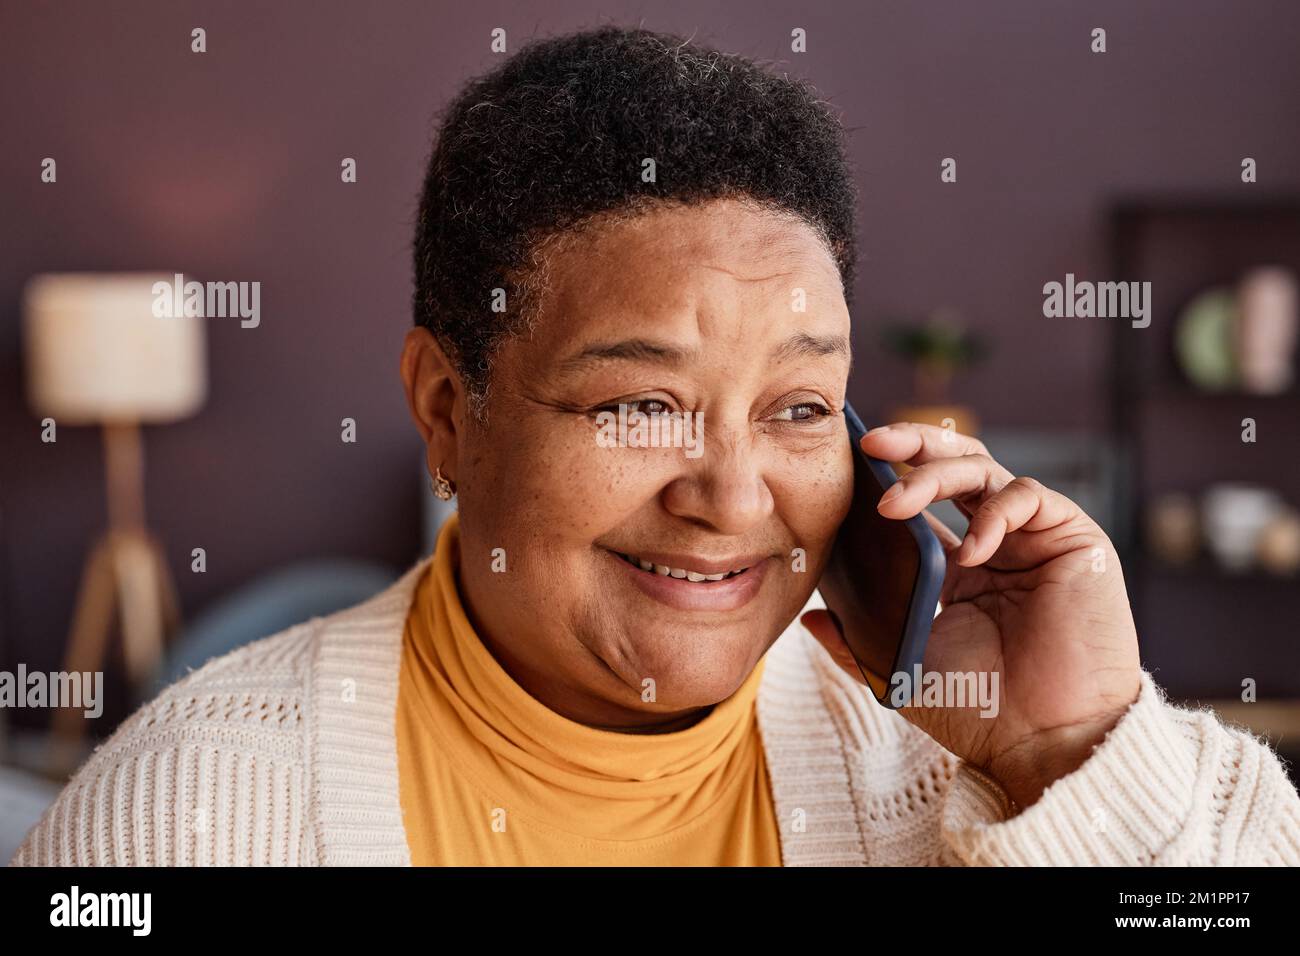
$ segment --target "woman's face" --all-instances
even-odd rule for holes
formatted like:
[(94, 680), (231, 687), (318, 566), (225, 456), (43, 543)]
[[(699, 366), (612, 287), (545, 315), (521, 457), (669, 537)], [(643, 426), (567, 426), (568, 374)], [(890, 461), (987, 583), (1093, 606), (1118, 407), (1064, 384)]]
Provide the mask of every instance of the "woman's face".
[[(461, 591), (474, 624), (495, 656), (524, 688), (558, 713), (591, 725), (629, 729), (675, 729), (734, 692), (813, 591), (851, 497), (852, 459), (842, 412), (850, 363), (849, 318), (834, 260), (809, 226), (732, 200), (667, 209), (593, 230), (549, 257), (550, 284), (534, 329), (507, 340), (494, 359), (485, 425), (455, 413), (455, 455), (431, 448), (431, 466), (454, 459), (461, 517)], [(703, 426), (692, 447), (610, 447), (610, 412), (616, 420), (621, 403), (629, 412), (689, 414)], [(719, 582), (689, 578), (741, 570)], [(627, 557), (661, 566), (646, 572)]]

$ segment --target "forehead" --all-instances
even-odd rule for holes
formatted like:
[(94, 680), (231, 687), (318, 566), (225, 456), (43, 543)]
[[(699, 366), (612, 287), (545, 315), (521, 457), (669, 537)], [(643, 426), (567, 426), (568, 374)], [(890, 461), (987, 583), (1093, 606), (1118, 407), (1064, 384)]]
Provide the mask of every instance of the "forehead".
[(837, 325), (847, 320), (838, 267), (828, 248), (813, 228), (797, 217), (781, 215), (738, 200), (716, 200), (707, 203), (669, 206), (595, 225), (561, 241), (545, 258), (548, 282), (539, 302), (541, 320), (533, 333), (559, 346), (610, 325), (653, 322), (669, 329), (676, 323), (713, 317), (723, 322), (743, 316), (749, 319), (749, 333), (760, 334), (760, 324), (752, 321), (761, 314), (791, 322), (796, 296), (806, 301), (801, 323)]

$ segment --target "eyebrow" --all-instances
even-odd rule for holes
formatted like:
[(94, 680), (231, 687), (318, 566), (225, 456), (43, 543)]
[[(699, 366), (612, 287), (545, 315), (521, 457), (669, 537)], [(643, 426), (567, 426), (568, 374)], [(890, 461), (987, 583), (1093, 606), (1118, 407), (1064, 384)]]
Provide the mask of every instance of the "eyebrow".
[(630, 339), (611, 343), (595, 344), (564, 360), (559, 369), (565, 373), (580, 370), (589, 366), (619, 361), (633, 361), (672, 366), (681, 364), (694, 355), (696, 351), (643, 339)]
[[(560, 372), (565, 373), (579, 371), (588, 367), (609, 362), (639, 362), (668, 366), (679, 366), (697, 355), (697, 351), (646, 339), (630, 339), (591, 345), (560, 363)], [(801, 331), (796, 333), (772, 350), (771, 359), (775, 361), (831, 355), (849, 356), (850, 350), (847, 338), (839, 335), (815, 336)]]
[(845, 336), (838, 335), (816, 336), (800, 331), (793, 335), (772, 351), (772, 358), (776, 361), (807, 357), (820, 357), (830, 355), (841, 355), (847, 358), (850, 354), (849, 342)]

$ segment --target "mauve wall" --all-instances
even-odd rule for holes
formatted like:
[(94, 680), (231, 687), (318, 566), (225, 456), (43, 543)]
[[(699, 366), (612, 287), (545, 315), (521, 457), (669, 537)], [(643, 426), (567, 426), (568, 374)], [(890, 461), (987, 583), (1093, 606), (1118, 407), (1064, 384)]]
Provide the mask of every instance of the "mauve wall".
[[(210, 322), (211, 402), (193, 421), (147, 431), (150, 523), (163, 535), (188, 614), (232, 587), (291, 559), (338, 553), (403, 565), (418, 554), (418, 448), (395, 373), (408, 316), (410, 227), (433, 116), (465, 78), (493, 65), (488, 32), (503, 25), (513, 48), (529, 36), (612, 22), (676, 31), (807, 74), (842, 109), (861, 183), (856, 401), (868, 408), (909, 388), (903, 369), (879, 355), (871, 322), (950, 304), (997, 337), (998, 353), (958, 389), (991, 425), (1102, 429), (1106, 422), (1106, 320), (1048, 321), (1041, 316), (1041, 284), (1069, 272), (1102, 279), (1108, 266), (1104, 208), (1112, 195), (1201, 190), (1280, 192), (1300, 188), (1300, 6), (1292, 2), (1113, 2), (1074, 6), (1030, 0), (993, 3), (586, 3), (295, 2), (223, 4), (155, 2), (5, 4), (0, 22), (0, 494), (0, 625), (5, 643), (0, 665), (57, 666), (86, 546), (105, 518), (98, 433), (64, 428), (56, 445), (43, 445), (22, 393), (18, 297), (28, 275), (55, 270), (183, 269), (200, 278), (262, 282), (262, 326), (244, 331), (232, 320)], [(1241, 186), (1238, 163), (1247, 154), (1259, 160), (1260, 185)], [(189, 574), (187, 555), (195, 545), (207, 548), (209, 572)], [(350, 415), (360, 424), (357, 445), (339, 442), (339, 420)], [(939, 160), (958, 158), (958, 184), (939, 183)], [(1109, 53), (1089, 53), (1091, 27), (1108, 29)], [(359, 183), (340, 183), (339, 160), (358, 158)], [(40, 161), (57, 158), (58, 185), (40, 183)], [(207, 28), (208, 53), (189, 52), (189, 31)], [(808, 30), (808, 53), (789, 53), (794, 26)]]

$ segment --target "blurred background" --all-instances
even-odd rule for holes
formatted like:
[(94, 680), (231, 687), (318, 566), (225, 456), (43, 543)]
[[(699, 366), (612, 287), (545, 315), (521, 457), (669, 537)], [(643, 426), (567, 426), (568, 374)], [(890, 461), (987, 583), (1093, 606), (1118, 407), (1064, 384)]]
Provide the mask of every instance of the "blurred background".
[[(71, 766), (162, 684), (237, 644), (364, 599), (427, 551), (440, 518), (397, 378), (398, 351), (410, 318), (412, 220), (436, 116), (464, 81), (498, 63), (491, 31), (504, 27), (510, 53), (527, 39), (610, 22), (676, 32), (810, 79), (843, 115), (860, 191), (852, 401), (867, 419), (923, 418), (977, 433), (1006, 465), (1073, 496), (1105, 526), (1120, 548), (1147, 665), (1175, 699), (1200, 702), (1270, 738), (1286, 757), (1300, 756), (1300, 653), (1294, 604), (1300, 592), (1300, 390), (1293, 384), (1300, 241), (1300, 6), (1281, 0), (1062, 3), (566, 2), (562, 4), (292, 1), (260, 6), (144, 0), (127, 5), (52, 2), (0, 8), (0, 532), (0, 672), (61, 670), (71, 660), (105, 672), (105, 713), (93, 722), (11, 705), (0, 710), (0, 857), (5, 860)], [(201, 281), (260, 282), (260, 323), (208, 317), (159, 352), (133, 347), (129, 320), (107, 345), (90, 336), (127, 312), (113, 276), (179, 274)], [(1150, 326), (1136, 329), (1128, 319), (1044, 317), (1044, 284), (1081, 281), (1151, 281)], [(791, 51), (793, 30), (805, 30), (806, 52)], [(206, 53), (192, 52), (194, 28), (203, 28)], [(34, 276), (92, 272), (94, 280)]]

